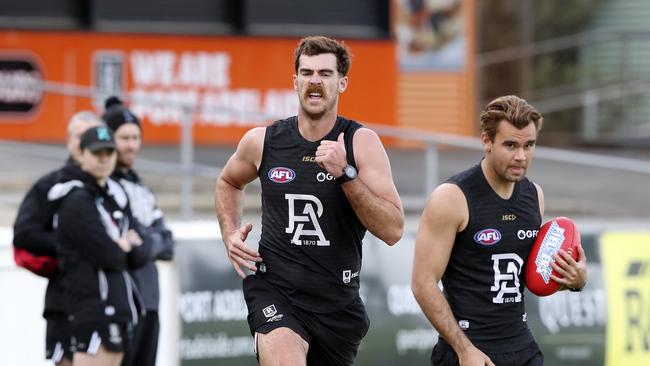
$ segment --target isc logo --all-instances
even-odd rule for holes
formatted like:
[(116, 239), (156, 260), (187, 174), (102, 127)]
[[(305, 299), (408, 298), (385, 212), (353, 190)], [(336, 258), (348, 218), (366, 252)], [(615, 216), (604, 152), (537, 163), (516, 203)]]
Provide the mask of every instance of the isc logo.
[(293, 180), (296, 176), (295, 172), (291, 169), (284, 167), (277, 167), (271, 169), (268, 173), (269, 179), (277, 183), (287, 183)]
[(483, 245), (493, 245), (497, 243), (501, 240), (502, 235), (498, 230), (489, 228), (488, 229), (484, 229), (478, 232), (474, 235), (474, 239), (476, 243)]

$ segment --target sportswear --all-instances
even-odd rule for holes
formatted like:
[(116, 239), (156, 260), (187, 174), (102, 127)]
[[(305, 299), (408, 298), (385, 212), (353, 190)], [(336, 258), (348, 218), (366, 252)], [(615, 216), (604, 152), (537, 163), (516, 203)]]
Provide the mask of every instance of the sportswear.
[(100, 187), (94, 178), (85, 172), (82, 178), (83, 187), (74, 189), (64, 200), (59, 211), (59, 227), (57, 233), (57, 239), (61, 246), (60, 257), (60, 266), (63, 272), (63, 284), (67, 301), (66, 305), (74, 326), (81, 324), (131, 323), (135, 325), (144, 307), (137, 288), (127, 270), (143, 265), (148, 258), (150, 247), (148, 240), (142, 234), (143, 244), (136, 246), (127, 254), (118, 245), (115, 240), (123, 236), (131, 228), (141, 234), (142, 230), (132, 217), (127, 205), (121, 205), (109, 191), (108, 186)]
[[(264, 261), (257, 263), (257, 273), (286, 293), (294, 305), (310, 311), (324, 313), (338, 310), (350, 303), (358, 296), (362, 254), (362, 241), (366, 230), (352, 209), (341, 187), (327, 171), (315, 162), (315, 152), (321, 141), (309, 141), (303, 138), (298, 129), (297, 116), (275, 122), (266, 128), (262, 158), (258, 171), (262, 192), (262, 225), (259, 252)], [(322, 139), (336, 141), (340, 133), (344, 133), (348, 164), (356, 167), (352, 141), (354, 133), (362, 126), (356, 122), (338, 116), (333, 129)]]
[(521, 350), (534, 340), (526, 320), (524, 300), (524, 267), (536, 235), (541, 225), (541, 217), (536, 186), (526, 178), (515, 183), (513, 193), (509, 199), (503, 199), (491, 189), (479, 164), (451, 178), (447, 182), (457, 185), (462, 191), (467, 201), (469, 216), (466, 228), (457, 234), (446, 270), (442, 278), (445, 296), (460, 327), (476, 347), (485, 352), (505, 352)]

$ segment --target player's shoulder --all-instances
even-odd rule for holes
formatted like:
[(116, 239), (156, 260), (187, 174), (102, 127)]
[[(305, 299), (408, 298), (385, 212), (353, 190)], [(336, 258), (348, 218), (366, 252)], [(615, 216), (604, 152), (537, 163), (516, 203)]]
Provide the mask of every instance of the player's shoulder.
[(252, 162), (257, 166), (258, 165), (262, 155), (267, 127), (263, 126), (253, 128), (246, 132), (240, 141), (235, 154), (236, 160)]
[(244, 135), (240, 141), (240, 146), (250, 148), (254, 146), (263, 144), (267, 128), (266, 126), (258, 126), (260, 127), (255, 127), (247, 131)]
[(383, 145), (379, 136), (375, 131), (369, 128), (361, 126), (353, 132), (352, 141), (356, 149), (368, 150), (378, 148), (383, 149)]
[(437, 222), (443, 222), (460, 228), (466, 223), (469, 213), (466, 198), (460, 187), (453, 183), (445, 182), (435, 188), (428, 198), (423, 214), (427, 219)]
[(430, 200), (433, 200), (437, 203), (453, 206), (457, 204), (465, 201), (465, 195), (462, 190), (457, 184), (450, 182), (445, 182), (436, 187), (430, 196)]
[(245, 133), (244, 138), (253, 139), (255, 139), (261, 137), (263, 138), (265, 133), (266, 133), (267, 127), (265, 126), (260, 126), (252, 128)]

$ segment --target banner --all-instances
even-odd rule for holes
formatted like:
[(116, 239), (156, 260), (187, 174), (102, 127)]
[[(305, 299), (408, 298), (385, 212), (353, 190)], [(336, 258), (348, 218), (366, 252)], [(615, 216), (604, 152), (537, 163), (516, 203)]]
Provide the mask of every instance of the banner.
[(635, 233), (614, 232), (603, 235), (602, 242), (603, 269), (607, 291), (608, 321), (607, 334), (606, 361), (605, 366), (645, 366), (650, 365), (650, 233)]
[[(183, 327), (180, 344), (182, 365), (189, 366), (222, 364), (236, 366), (254, 364), (253, 341), (246, 321), (247, 311), (241, 287), (241, 281), (228, 261), (221, 240), (206, 240), (180, 241), (176, 248), (176, 259), (181, 279), (180, 310)], [(360, 347), (355, 363), (360, 366), (369, 365), (426, 365), (430, 363), (430, 354), (438, 339), (438, 334), (423, 314), (411, 291), (411, 274), (416, 232), (408, 229), (396, 247), (389, 247), (368, 233), (364, 239), (363, 267), (360, 274), (361, 284), (360, 292), (370, 319), (370, 328)], [(583, 233), (582, 240), (589, 264), (589, 283), (581, 293), (564, 291), (545, 297), (538, 297), (526, 291), (527, 320), (544, 355), (546, 366), (602, 366), (605, 358), (605, 331), (608, 321), (606, 296), (596, 235)], [(258, 233), (247, 238), (248, 245), (255, 247), (260, 237)], [(629, 363), (611, 363), (606, 366), (625, 365)]]
[[(247, 310), (242, 291), (241, 282), (227, 258), (221, 240), (198, 240), (178, 241), (175, 256), (180, 276), (181, 291), (179, 304), (182, 327), (180, 346), (181, 364), (185, 366), (214, 365), (244, 366), (254, 364), (253, 338), (250, 334), (247, 321)], [(437, 341), (437, 334), (422, 313), (410, 289), (411, 266), (414, 246), (415, 232), (405, 234), (398, 247), (389, 247), (368, 233), (364, 239), (364, 253), (360, 292), (370, 319), (370, 328), (359, 349), (355, 365), (427, 365), (432, 348)], [(253, 248), (259, 240), (259, 234), (253, 231), (246, 241)]]
[[(39, 141), (62, 142), (66, 136), (65, 127), (69, 118), (79, 110), (90, 108), (101, 114), (105, 98), (114, 94), (133, 97), (129, 106), (143, 121), (145, 143), (178, 143), (180, 127), (186, 113), (181, 103), (197, 106), (190, 117), (194, 127), (194, 138), (197, 143), (236, 143), (247, 129), (298, 113), (298, 98), (293, 88), (294, 50), (299, 39), (275, 38), (108, 34), (100, 33), (0, 31), (0, 138)], [(339, 97), (339, 113), (349, 118), (366, 122), (396, 125), (396, 63), (393, 43), (389, 41), (346, 41), (353, 56), (348, 90)], [(76, 86), (95, 89), (99, 92), (94, 99), (71, 95), (80, 93)], [(40, 88), (42, 81), (50, 82), (57, 92)]]

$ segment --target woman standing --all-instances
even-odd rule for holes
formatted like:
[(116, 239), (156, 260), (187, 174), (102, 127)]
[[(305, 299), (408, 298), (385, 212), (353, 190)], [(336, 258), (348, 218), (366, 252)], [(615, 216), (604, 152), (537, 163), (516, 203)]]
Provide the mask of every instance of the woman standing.
[(131, 217), (125, 197), (117, 193), (115, 183), (108, 178), (115, 168), (116, 154), (112, 132), (105, 125), (88, 129), (81, 137), (80, 147), (82, 151), (80, 162), (83, 175), (80, 184), (65, 199), (60, 209), (57, 235), (61, 248), (61, 266), (68, 310), (72, 320), (72, 345), (74, 350), (73, 365), (119, 365), (132, 337), (132, 329), (142, 314), (138, 291), (126, 269), (144, 265), (148, 256), (148, 244), (144, 246), (135, 221)]

